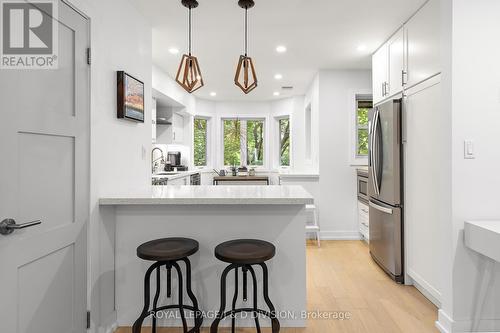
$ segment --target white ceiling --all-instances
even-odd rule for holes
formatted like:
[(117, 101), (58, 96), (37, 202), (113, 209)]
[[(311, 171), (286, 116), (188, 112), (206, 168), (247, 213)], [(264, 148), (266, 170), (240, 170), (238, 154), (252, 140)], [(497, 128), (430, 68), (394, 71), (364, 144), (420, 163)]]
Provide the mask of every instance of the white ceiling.
[[(237, 5), (237, 0), (199, 0), (199, 7), (193, 10), (193, 55), (198, 57), (206, 86), (195, 93), (197, 97), (216, 100), (258, 101), (275, 99), (292, 95), (304, 94), (316, 72), (320, 69), (367, 69), (371, 67), (370, 54), (423, 4), (425, 0), (255, 0), (256, 4), (249, 12), (249, 56), (253, 57), (256, 67), (259, 85), (250, 95), (244, 95), (233, 83), (238, 57), (243, 52), (244, 10)], [(181, 57), (187, 47), (187, 9), (181, 5), (181, 0), (134, 0), (137, 6), (153, 26), (153, 62), (174, 77)], [(288, 50), (283, 54), (278, 54), (275, 47), (279, 45), (285, 45)], [(281, 90), (281, 86), (295, 86), (292, 92), (286, 92)], [(169, 51), (170, 47), (180, 49), (180, 54), (172, 55)], [(283, 74), (283, 79), (279, 81), (274, 78), (276, 73)], [(280, 91), (281, 97), (272, 96), (275, 91)], [(211, 92), (217, 92), (217, 97), (209, 96)], [(357, 49), (361, 45), (365, 46), (364, 50)]]

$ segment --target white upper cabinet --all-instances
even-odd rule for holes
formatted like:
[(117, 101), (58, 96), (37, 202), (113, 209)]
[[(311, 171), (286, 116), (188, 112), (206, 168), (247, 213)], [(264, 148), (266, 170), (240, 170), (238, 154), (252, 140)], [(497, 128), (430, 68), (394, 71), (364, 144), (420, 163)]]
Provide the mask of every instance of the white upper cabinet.
[(374, 103), (377, 103), (385, 98), (386, 94), (386, 88), (388, 84), (388, 53), (387, 44), (383, 44), (374, 54), (372, 58), (372, 65), (373, 71), (372, 75), (373, 87), (373, 99)]
[(400, 93), (405, 89), (409, 88), (441, 72), (440, 53), (440, 7), (439, 0), (429, 0), (408, 22), (374, 53), (372, 58), (373, 88), (373, 99), (375, 104)]
[(423, 7), (409, 20), (405, 26), (406, 37), (407, 43), (406, 47), (407, 55), (407, 68), (408, 76), (407, 87), (411, 87), (441, 72), (440, 49), (440, 2), (437, 0), (431, 0)]
[(402, 92), (403, 86), (403, 72), (405, 67), (404, 54), (404, 32), (402, 27), (391, 39), (379, 48), (372, 57), (373, 75), (373, 99), (375, 104), (389, 97)]
[(156, 99), (153, 98), (152, 101), (152, 143), (156, 143), (157, 135), (156, 126), (157, 126), (156, 122), (157, 114), (157, 109), (156, 111), (157, 106)]
[(388, 66), (389, 71), (388, 75), (389, 79), (388, 89), (388, 97), (402, 92), (403, 88), (403, 84), (405, 79), (405, 67), (404, 50), (405, 46), (404, 35), (404, 31), (402, 27), (387, 43), (387, 47), (389, 60), (388, 59), (389, 68)]
[(184, 117), (179, 114), (174, 112), (172, 116), (172, 142), (175, 143), (183, 143), (184, 139)]

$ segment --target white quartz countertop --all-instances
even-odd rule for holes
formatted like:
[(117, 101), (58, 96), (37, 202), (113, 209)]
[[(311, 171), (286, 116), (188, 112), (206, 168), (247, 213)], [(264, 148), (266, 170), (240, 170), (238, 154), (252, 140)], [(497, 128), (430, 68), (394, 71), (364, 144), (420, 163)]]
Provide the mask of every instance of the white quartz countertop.
[(153, 186), (148, 194), (138, 195), (121, 195), (105, 197), (100, 199), (100, 205), (104, 206), (107, 205), (115, 206), (126, 205), (305, 205), (314, 203), (313, 197), (301, 186), (296, 185), (284, 186), (186, 186)]
[(465, 245), (469, 248), (500, 263), (500, 221), (466, 221), (465, 224), (464, 236), (465, 240)]
[(496, 261), (500, 262), (500, 221), (466, 221), (464, 233), (465, 241), (466, 246), (473, 250), (486, 256)]

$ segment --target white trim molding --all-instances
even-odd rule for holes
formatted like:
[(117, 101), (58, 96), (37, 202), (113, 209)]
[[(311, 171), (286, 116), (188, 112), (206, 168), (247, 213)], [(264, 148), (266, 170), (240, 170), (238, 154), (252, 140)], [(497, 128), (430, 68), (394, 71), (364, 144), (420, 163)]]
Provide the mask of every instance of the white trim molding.
[(362, 237), (358, 230), (354, 231), (321, 231), (320, 236), (322, 241), (323, 240), (362, 240)]
[(453, 322), (452, 318), (445, 313), (442, 309), (439, 309), (438, 314), (438, 319), (435, 323), (435, 325), (440, 332), (443, 333), (452, 333), (453, 326)]

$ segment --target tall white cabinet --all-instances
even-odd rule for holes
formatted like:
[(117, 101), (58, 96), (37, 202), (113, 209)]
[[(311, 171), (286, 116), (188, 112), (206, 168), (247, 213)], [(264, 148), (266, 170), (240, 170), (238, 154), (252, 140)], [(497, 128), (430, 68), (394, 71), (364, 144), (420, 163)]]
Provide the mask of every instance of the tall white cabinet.
[(451, 134), (446, 130), (449, 126), (449, 118), (442, 108), (442, 92), (441, 79), (439, 75), (411, 88), (406, 92), (404, 111), (405, 124), (404, 139), (405, 177), (405, 214), (406, 268), (407, 274), (424, 294), (434, 303), (440, 305), (444, 284), (443, 275), (439, 273), (444, 265), (443, 253), (446, 253), (442, 237), (446, 233), (445, 224), (449, 215), (449, 166), (450, 162), (449, 141)]
[(440, 306), (443, 283), (439, 273), (443, 263), (443, 241), (445, 218), (449, 207), (446, 188), (449, 175), (445, 174), (450, 157), (447, 147), (452, 146), (447, 141), (450, 136), (446, 131), (449, 126), (449, 117), (442, 109), (442, 100), (443, 96), (440, 78), (441, 67), (440, 58), (441, 51), (440, 0), (430, 0), (373, 54), (373, 89), (374, 103), (379, 104), (391, 98), (403, 98), (404, 190), (404, 240), (406, 283), (412, 283), (436, 305)]

